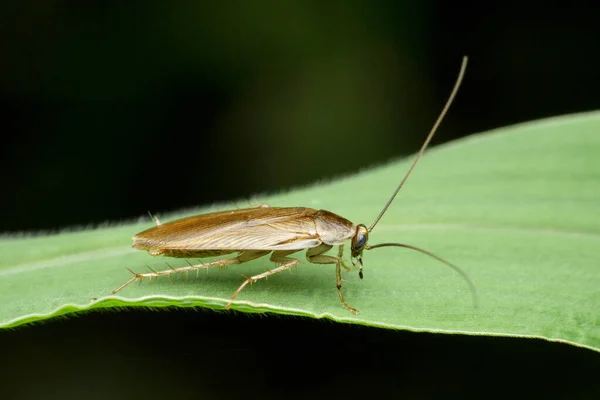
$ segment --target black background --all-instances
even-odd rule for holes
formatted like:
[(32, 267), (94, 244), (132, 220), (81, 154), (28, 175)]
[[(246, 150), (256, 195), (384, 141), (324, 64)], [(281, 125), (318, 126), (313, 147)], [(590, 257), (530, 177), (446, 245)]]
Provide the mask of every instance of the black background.
[[(415, 152), (451, 90), (463, 53), (471, 57), (466, 79), (458, 97), (433, 144), (519, 122), (600, 108), (600, 33), (595, 2), (572, 2), (567, 6), (470, 2), (299, 2), (117, 2), (37, 1), (7, 1), (0, 8), (0, 103), (2, 142), (0, 149), (0, 232), (48, 230), (125, 219), (146, 214), (247, 198), (258, 193), (272, 193), (348, 173)], [(598, 367), (597, 354), (563, 345), (510, 339), (469, 338), (390, 332), (289, 318), (264, 318), (197, 312), (146, 313), (129, 311), (118, 314), (92, 314), (0, 333), (12, 388), (32, 380), (28, 389), (41, 395), (47, 386), (53, 394), (122, 397), (127, 393), (248, 393), (248, 397), (294, 389), (298, 394), (368, 394), (378, 390), (416, 396), (474, 390), (489, 394), (498, 389), (521, 388), (571, 394), (598, 390), (588, 371)]]
[(294, 318), (178, 310), (178, 311), (99, 313), (41, 324), (0, 334), (0, 349), (3, 355), (3, 391), (11, 394), (8, 398), (78, 399), (185, 398), (386, 398), (598, 398), (598, 353), (568, 345), (530, 339), (455, 336), (393, 331)]

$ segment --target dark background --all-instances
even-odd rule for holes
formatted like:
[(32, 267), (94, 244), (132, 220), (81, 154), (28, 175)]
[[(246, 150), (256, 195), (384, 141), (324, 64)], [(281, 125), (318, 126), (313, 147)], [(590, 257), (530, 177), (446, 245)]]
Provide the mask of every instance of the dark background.
[(243, 199), (259, 193), (271, 193), (353, 172), (417, 151), (450, 92), (464, 53), (471, 57), (463, 87), (433, 144), (519, 122), (600, 108), (600, 67), (599, 32), (596, 9), (585, 5), (562, 7), (510, 7), (474, 2), (468, 6), (446, 1), (395, 2), (319, 1), (198, 2), (40, 1), (5, 2), (0, 13), (0, 121), (3, 140), (0, 150), (2, 193), (0, 200), (0, 232), (47, 229), (117, 220), (182, 208)]
[[(0, 7), (0, 182), (0, 232), (35, 231), (125, 219), (141, 215), (246, 198), (259, 193), (271, 193), (357, 171), (416, 151), (433, 123), (453, 85), (463, 53), (471, 58), (465, 81), (433, 144), (514, 123), (600, 108), (600, 32), (596, 2), (572, 2), (560, 7), (551, 4), (424, 1), (415, 2), (303, 1), (203, 2), (39, 1), (5, 1)], [(41, 379), (57, 393), (79, 393), (98, 379), (114, 397), (156, 384), (156, 393), (187, 393), (190, 388), (206, 393), (206, 380), (215, 382), (214, 394), (231, 382), (230, 393), (247, 386), (251, 396), (297, 387), (326, 393), (369, 394), (373, 388), (406, 394), (435, 394), (488, 387), (541, 389), (572, 394), (597, 390), (586, 371), (597, 371), (597, 354), (563, 345), (506, 339), (471, 339), (390, 332), (297, 319), (215, 315), (205, 311), (150, 314), (132, 311), (120, 314), (90, 314), (67, 321), (56, 321), (0, 334), (13, 384)], [(324, 380), (322, 392), (311, 382)], [(214, 343), (208, 355), (201, 350)]]

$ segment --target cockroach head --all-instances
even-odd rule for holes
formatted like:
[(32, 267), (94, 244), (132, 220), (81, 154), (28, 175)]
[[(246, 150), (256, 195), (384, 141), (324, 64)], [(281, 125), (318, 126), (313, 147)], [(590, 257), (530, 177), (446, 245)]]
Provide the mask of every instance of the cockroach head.
[(359, 276), (362, 280), (363, 276), (362, 252), (367, 246), (369, 229), (363, 224), (359, 224), (357, 227), (356, 232), (352, 239), (351, 244), (351, 251), (352, 261), (355, 266), (357, 264), (353, 261), (356, 259), (359, 265)]

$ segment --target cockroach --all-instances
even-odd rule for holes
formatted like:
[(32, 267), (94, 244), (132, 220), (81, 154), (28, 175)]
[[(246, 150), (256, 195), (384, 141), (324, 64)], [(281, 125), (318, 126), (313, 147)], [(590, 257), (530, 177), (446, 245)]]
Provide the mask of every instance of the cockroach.
[[(214, 261), (170, 269), (145, 273), (136, 273), (132, 271), (133, 277), (113, 291), (112, 296), (135, 281), (174, 274), (244, 263), (271, 254), (270, 261), (276, 264), (275, 268), (247, 278), (233, 294), (225, 308), (229, 309), (236, 298), (247, 285), (298, 265), (300, 260), (288, 256), (305, 249), (307, 262), (315, 264), (332, 264), (336, 266), (336, 282), (337, 292), (344, 307), (356, 315), (358, 311), (347, 303), (342, 292), (342, 268), (348, 271), (359, 265), (359, 278), (363, 279), (362, 251), (384, 247), (393, 246), (415, 250), (441, 262), (458, 272), (467, 282), (475, 299), (475, 287), (466, 274), (456, 266), (430, 252), (408, 244), (394, 243), (368, 244), (369, 235), (386, 212), (418, 162), (447, 112), (461, 84), (467, 63), (466, 55), (462, 62), (459, 74), (450, 96), (412, 164), (375, 220), (369, 227), (363, 224), (356, 224), (330, 211), (301, 207), (271, 207), (263, 205), (257, 207), (209, 213), (185, 218), (162, 224), (155, 218), (156, 226), (133, 236), (133, 248), (147, 250), (150, 255), (183, 258), (203, 258), (237, 253), (235, 257), (219, 259)], [(352, 266), (346, 265), (343, 259), (344, 245), (348, 240), (350, 244)], [(325, 255), (334, 246), (338, 246), (337, 256)]]

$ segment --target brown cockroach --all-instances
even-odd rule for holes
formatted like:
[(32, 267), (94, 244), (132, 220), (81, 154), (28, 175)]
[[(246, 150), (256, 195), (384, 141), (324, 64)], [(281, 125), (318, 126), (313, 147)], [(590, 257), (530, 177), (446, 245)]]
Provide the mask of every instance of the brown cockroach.
[[(202, 258), (238, 253), (235, 257), (160, 271), (141, 273), (132, 272), (134, 276), (111, 293), (113, 295), (137, 280), (198, 270), (244, 263), (271, 254), (270, 259), (277, 267), (246, 279), (233, 294), (226, 306), (227, 310), (246, 285), (293, 267), (301, 262), (289, 255), (306, 249), (306, 259), (313, 264), (334, 264), (336, 268), (337, 292), (345, 308), (357, 315), (358, 311), (345, 301), (342, 291), (341, 269), (352, 270), (343, 260), (344, 243), (350, 241), (352, 265), (359, 265), (359, 278), (363, 278), (362, 252), (366, 250), (389, 246), (403, 247), (420, 252), (438, 260), (455, 270), (466, 280), (475, 299), (475, 288), (466, 274), (451, 263), (427, 251), (410, 245), (398, 243), (367, 244), (369, 234), (381, 219), (409, 176), (431, 140), (452, 102), (461, 83), (467, 65), (467, 57), (464, 57), (456, 83), (447, 102), (409, 169), (373, 223), (368, 227), (362, 223), (357, 225), (331, 211), (300, 207), (271, 207), (264, 205), (258, 207), (210, 213), (185, 218), (162, 224), (155, 218), (156, 226), (133, 236), (133, 248), (147, 250), (150, 255), (184, 258)], [(325, 255), (334, 246), (338, 246), (338, 256)]]

